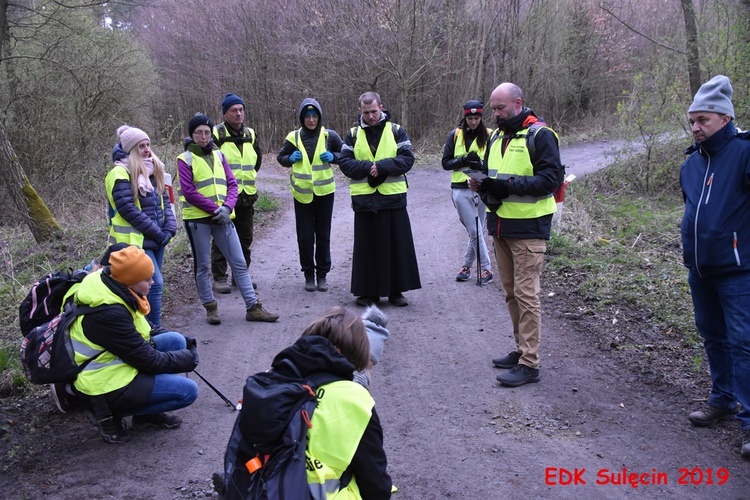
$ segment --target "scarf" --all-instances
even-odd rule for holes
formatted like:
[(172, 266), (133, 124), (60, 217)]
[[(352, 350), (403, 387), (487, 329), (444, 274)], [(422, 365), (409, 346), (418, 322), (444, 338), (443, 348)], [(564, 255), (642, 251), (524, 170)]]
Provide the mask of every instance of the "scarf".
[(142, 296), (133, 291), (129, 286), (128, 291), (135, 297), (137, 304), (138, 309), (144, 316), (149, 314), (150, 310), (151, 310), (149, 301), (148, 301), (147, 297)]
[(149, 179), (149, 177), (153, 175), (154, 169), (153, 158), (149, 157), (150, 158), (143, 158), (142, 160), (147, 170), (148, 175), (139, 174), (138, 181), (138, 189), (141, 196), (147, 196), (153, 192), (154, 188)]

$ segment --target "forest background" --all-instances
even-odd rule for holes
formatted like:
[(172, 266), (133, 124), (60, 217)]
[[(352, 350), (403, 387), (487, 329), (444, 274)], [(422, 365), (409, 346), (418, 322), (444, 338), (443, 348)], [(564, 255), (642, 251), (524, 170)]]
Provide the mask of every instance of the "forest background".
[[(563, 142), (612, 137), (628, 140), (619, 168), (570, 189), (568, 207), (573, 212), (566, 236), (553, 239), (549, 272), (576, 282), (567, 284), (600, 303), (615, 302), (632, 289), (626, 300), (655, 310), (661, 330), (680, 330), (697, 347), (690, 322), (689, 300), (679, 262), (679, 165), (689, 140), (686, 110), (700, 83), (719, 73), (732, 78), (737, 125), (746, 129), (750, 116), (750, 0), (550, 0), (263, 0), (143, 0), (107, 2), (88, 0), (0, 0), (0, 207), (0, 294), (5, 304), (17, 304), (35, 277), (61, 267), (60, 253), (72, 267), (100, 253), (107, 225), (103, 185), (117, 126), (126, 123), (148, 131), (156, 151), (173, 174), (189, 117), (200, 111), (220, 122), (222, 97), (231, 91), (246, 100), (248, 123), (257, 133), (271, 163), (287, 132), (299, 126), (296, 110), (303, 97), (314, 97), (323, 105), (323, 125), (343, 133), (357, 120), (357, 98), (363, 91), (378, 91), (394, 120), (406, 127), (418, 156), (436, 161), (448, 131), (460, 121), (462, 102), (472, 98), (487, 101), (496, 84), (510, 80), (525, 90), (527, 104), (557, 130)], [(15, 373), (0, 379), (0, 394), (24, 385), (17, 369), (17, 327), (14, 306), (1, 313), (0, 374)], [(653, 303), (665, 287), (678, 295), (675, 307)], [(622, 249), (637, 251), (647, 243), (649, 257), (623, 258)], [(597, 266), (579, 249), (593, 247), (604, 264)], [(669, 261), (669, 273), (653, 263), (658, 259)], [(494, 126), (489, 108), (485, 115), (487, 126)], [(633, 266), (653, 271), (632, 272)]]

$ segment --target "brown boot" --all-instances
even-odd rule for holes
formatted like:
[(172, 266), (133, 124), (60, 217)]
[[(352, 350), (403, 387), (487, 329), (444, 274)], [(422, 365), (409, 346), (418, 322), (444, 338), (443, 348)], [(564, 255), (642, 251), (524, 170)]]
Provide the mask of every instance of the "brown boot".
[(212, 325), (217, 325), (221, 323), (221, 320), (219, 316), (218, 310), (218, 306), (216, 300), (203, 305), (205, 306), (206, 312), (206, 318), (208, 323)]
[(247, 309), (246, 314), (246, 320), (249, 321), (274, 322), (280, 317), (276, 314), (270, 313), (263, 308), (261, 302), (259, 301), (251, 307)]

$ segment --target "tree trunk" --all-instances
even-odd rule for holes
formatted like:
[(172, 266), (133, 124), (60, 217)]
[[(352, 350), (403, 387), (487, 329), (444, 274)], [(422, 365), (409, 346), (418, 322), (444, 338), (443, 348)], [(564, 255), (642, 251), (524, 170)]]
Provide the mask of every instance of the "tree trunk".
[(687, 60), (691, 92), (693, 96), (697, 93), (701, 85), (700, 65), (697, 28), (695, 12), (693, 0), (681, 0), (686, 32), (686, 44)]
[(0, 163), (3, 167), (0, 172), (7, 187), (10, 195), (15, 205), (21, 214), (23, 221), (30, 229), (37, 243), (59, 236), (62, 231), (60, 226), (43, 201), (28, 180), (16, 156), (12, 146), (8, 139), (4, 125), (0, 121)]

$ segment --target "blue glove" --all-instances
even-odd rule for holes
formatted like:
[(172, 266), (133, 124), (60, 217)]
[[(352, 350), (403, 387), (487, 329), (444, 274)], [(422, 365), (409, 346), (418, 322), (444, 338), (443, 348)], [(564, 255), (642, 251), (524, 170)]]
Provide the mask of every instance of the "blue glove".
[(214, 213), (214, 217), (212, 219), (213, 222), (221, 225), (225, 225), (230, 223), (230, 218), (231, 210), (226, 206), (223, 205), (217, 209)]
[(320, 154), (320, 159), (325, 163), (329, 163), (334, 160), (334, 156), (330, 151), (326, 151)]
[(289, 157), (289, 160), (293, 163), (299, 162), (302, 158), (302, 154), (299, 150), (295, 150)]

